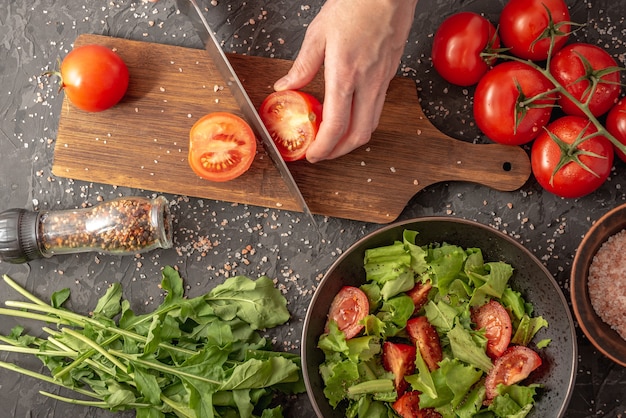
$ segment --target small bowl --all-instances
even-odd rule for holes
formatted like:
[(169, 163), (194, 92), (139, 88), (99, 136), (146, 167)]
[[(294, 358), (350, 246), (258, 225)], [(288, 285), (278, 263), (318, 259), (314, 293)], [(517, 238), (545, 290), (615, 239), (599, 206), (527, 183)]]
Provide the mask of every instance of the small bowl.
[(588, 278), (589, 268), (597, 252), (608, 238), (626, 228), (626, 203), (609, 211), (596, 221), (585, 235), (577, 249), (570, 275), (570, 290), (573, 310), (577, 321), (583, 332), (595, 347), (608, 358), (626, 368), (626, 341), (597, 315), (591, 303), (588, 288)]
[(528, 417), (563, 417), (567, 408), (574, 385), (577, 366), (577, 344), (573, 318), (563, 293), (550, 273), (532, 253), (512, 238), (492, 228), (473, 221), (447, 217), (425, 217), (391, 224), (371, 233), (354, 244), (337, 259), (322, 279), (309, 305), (303, 328), (301, 353), (304, 378), (308, 395), (316, 414), (320, 418), (335, 418), (345, 417), (345, 412), (342, 408), (332, 409), (323, 392), (324, 384), (318, 371), (325, 355), (316, 345), (323, 332), (329, 308), (334, 297), (344, 285), (359, 286), (365, 282), (363, 264), (365, 249), (391, 244), (396, 240), (401, 240), (403, 231), (407, 229), (418, 231), (417, 245), (425, 245), (435, 242), (445, 242), (466, 248), (477, 247), (481, 249), (486, 261), (502, 260), (514, 266), (514, 274), (510, 281), (510, 285), (534, 305), (534, 314), (543, 316), (549, 323), (549, 328), (540, 330), (535, 337), (536, 341), (548, 338), (552, 339), (551, 343), (540, 351), (543, 361), (541, 372), (533, 377), (533, 382), (542, 384), (545, 388)]

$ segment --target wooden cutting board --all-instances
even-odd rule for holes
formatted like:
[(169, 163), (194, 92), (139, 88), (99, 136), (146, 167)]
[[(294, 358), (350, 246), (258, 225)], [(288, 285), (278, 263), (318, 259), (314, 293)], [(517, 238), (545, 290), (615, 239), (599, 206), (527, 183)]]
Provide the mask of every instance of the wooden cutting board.
[[(87, 34), (76, 38), (75, 46), (91, 43), (102, 44), (112, 48), (123, 58), (129, 68), (131, 78), (127, 94), (119, 104), (103, 112), (90, 113), (77, 109), (65, 97), (61, 110), (52, 171), (56, 176), (167, 193), (297, 211), (301, 210), (261, 145), (250, 171), (228, 183), (214, 183), (198, 178), (187, 165), (187, 145), (189, 129), (198, 118), (212, 111), (229, 111), (241, 115), (226, 85), (204, 50), (194, 49)], [(517, 190), (530, 176), (530, 163), (526, 152), (520, 148), (493, 144), (471, 144), (444, 135), (429, 122), (419, 104), (414, 80), (398, 77), (391, 82), (380, 123), (369, 144), (339, 159), (312, 164), (302, 160), (288, 165), (312, 213), (376, 223), (386, 223), (396, 220), (412, 197), (427, 186), (444, 181), (468, 181), (505, 191)], [(272, 89), (272, 83), (290, 68), (291, 61), (230, 54), (229, 59), (257, 108)], [(306, 90), (323, 100), (323, 81), (320, 75)]]

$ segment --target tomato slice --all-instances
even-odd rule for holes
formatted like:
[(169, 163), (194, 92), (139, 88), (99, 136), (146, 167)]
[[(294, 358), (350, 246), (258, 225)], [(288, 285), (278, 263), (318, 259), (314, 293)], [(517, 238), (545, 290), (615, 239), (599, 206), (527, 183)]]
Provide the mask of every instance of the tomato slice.
[(524, 346), (511, 346), (504, 354), (495, 361), (494, 366), (489, 372), (485, 380), (485, 384), (487, 399), (492, 400), (497, 394), (497, 385), (502, 384), (508, 386), (519, 382), (525, 379), (542, 364), (541, 357), (533, 350)]
[(414, 287), (406, 293), (413, 301), (415, 307), (414, 314), (418, 312), (429, 300), (428, 297), (429, 293), (432, 288), (432, 285), (430, 281), (426, 282), (420, 282), (416, 283)]
[(471, 318), (475, 325), (476, 329), (484, 329), (487, 342), (486, 353), (490, 358), (495, 359), (501, 356), (506, 350), (510, 342), (512, 333), (512, 325), (510, 317), (505, 308), (498, 301), (492, 300), (487, 303), (471, 310)]
[[(369, 301), (366, 294), (362, 290), (357, 287), (349, 286), (344, 286), (334, 298), (329, 309), (328, 321), (332, 320), (336, 322), (340, 330), (344, 332), (346, 339), (354, 338), (363, 328), (362, 320), (369, 314)], [(327, 322), (325, 332), (328, 332), (328, 324)]]
[(399, 396), (403, 395), (409, 385), (404, 376), (413, 374), (415, 370), (416, 349), (415, 345), (411, 345), (402, 343), (396, 343), (386, 340), (383, 344), (383, 367), (394, 374), (394, 385)]
[(316, 137), (322, 117), (322, 105), (314, 96), (301, 91), (291, 90), (273, 92), (264, 100), (259, 110), (259, 114), (281, 155), (285, 161), (295, 161), (305, 158), (307, 149)]
[(417, 391), (408, 391), (394, 402), (392, 406), (393, 410), (402, 418), (440, 418), (443, 416), (431, 408), (419, 409), (419, 397), (420, 393)]
[(241, 175), (249, 169), (255, 157), (257, 145), (256, 138), (250, 126), (240, 117), (227, 112), (216, 112), (205, 115), (192, 126), (190, 132), (188, 162), (190, 166), (197, 175), (205, 179), (216, 182), (223, 182), (231, 180)]
[(443, 355), (439, 336), (435, 328), (433, 327), (425, 316), (419, 316), (409, 320), (406, 325), (406, 329), (412, 342), (419, 348), (422, 357), (431, 372), (435, 370), (439, 367), (438, 363), (443, 359)]

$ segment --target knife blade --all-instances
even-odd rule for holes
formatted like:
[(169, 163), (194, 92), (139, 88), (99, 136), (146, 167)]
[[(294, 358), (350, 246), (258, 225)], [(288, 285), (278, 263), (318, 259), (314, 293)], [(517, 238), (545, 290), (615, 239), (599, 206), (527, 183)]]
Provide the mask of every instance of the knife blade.
[(261, 140), (267, 153), (283, 179), (291, 195), (295, 198), (296, 202), (312, 224), (316, 226), (315, 220), (299, 188), (260, 117), (251, 100), (224, 52), (220, 46), (203, 13), (196, 0), (176, 0), (177, 6), (180, 12), (188, 17), (201, 40), (205, 45), (208, 54), (227, 84), (244, 117)]

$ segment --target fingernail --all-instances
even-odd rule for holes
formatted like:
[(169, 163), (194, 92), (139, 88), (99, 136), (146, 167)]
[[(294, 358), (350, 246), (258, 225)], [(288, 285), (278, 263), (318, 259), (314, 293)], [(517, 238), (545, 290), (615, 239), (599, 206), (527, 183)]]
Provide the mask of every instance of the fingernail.
[(288, 80), (286, 76), (285, 76), (275, 82), (274, 86), (274, 90), (278, 91), (283, 90), (287, 87), (288, 83)]

